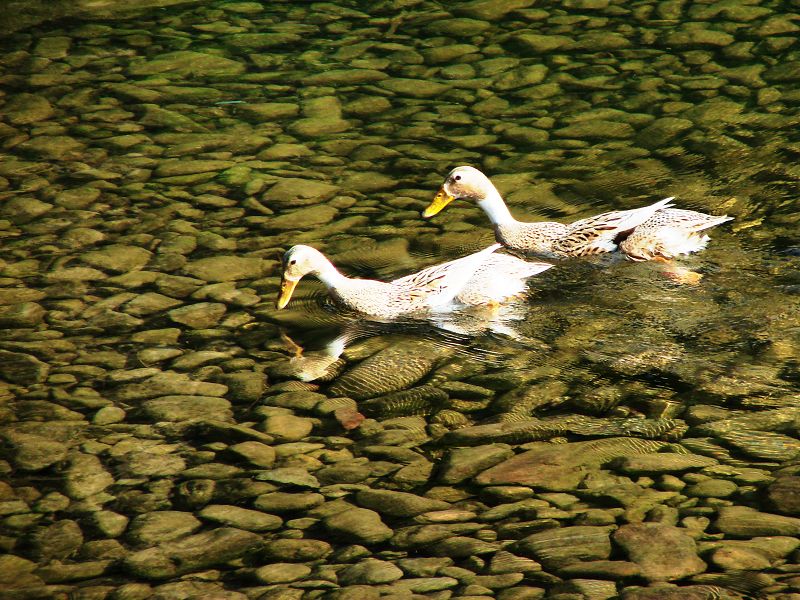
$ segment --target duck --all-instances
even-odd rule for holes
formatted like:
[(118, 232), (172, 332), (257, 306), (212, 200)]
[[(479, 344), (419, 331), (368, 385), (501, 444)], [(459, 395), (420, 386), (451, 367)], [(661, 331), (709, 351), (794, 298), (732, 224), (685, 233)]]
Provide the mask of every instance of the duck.
[(404, 315), (428, 311), (449, 310), (458, 305), (497, 305), (524, 293), (526, 279), (554, 266), (548, 263), (529, 261), (506, 255), (493, 255), (503, 245), (496, 243), (475, 253), (444, 263), (433, 266), (389, 282), (349, 277), (340, 272), (322, 252), (308, 245), (295, 245), (284, 254), (282, 262), (282, 275), (280, 288), (275, 307), (280, 310), (288, 304), (299, 281), (307, 274), (313, 275), (323, 283), (334, 303), (341, 307), (379, 319), (391, 319)]
[[(617, 251), (619, 242), (655, 215), (672, 207), (673, 196), (644, 207), (628, 210), (607, 212), (566, 224), (555, 222), (522, 222), (514, 219), (499, 192), (486, 175), (476, 168), (469, 166), (458, 166), (449, 173), (434, 199), (421, 215), (426, 219), (437, 214), (456, 198), (475, 200), (488, 216), (494, 228), (496, 240), (507, 248), (518, 252), (533, 253), (553, 257), (578, 257)], [(636, 256), (645, 256), (641, 252)]]

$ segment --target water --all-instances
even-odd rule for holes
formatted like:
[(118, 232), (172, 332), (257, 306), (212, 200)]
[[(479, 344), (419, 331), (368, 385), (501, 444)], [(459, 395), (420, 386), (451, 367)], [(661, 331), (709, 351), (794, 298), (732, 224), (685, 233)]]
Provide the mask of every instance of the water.
[[(194, 595), (313, 598), (350, 585), (396, 583), (422, 596), (542, 597), (568, 591), (555, 582), (591, 580), (613, 595), (637, 583), (671, 581), (769, 597), (799, 593), (797, 550), (776, 551), (767, 562), (722, 556), (730, 537), (760, 540), (777, 534), (798, 541), (797, 472), (800, 453), (798, 256), (799, 50), (797, 3), (636, 3), (579, 0), (565, 3), (298, 3), (212, 2), (108, 14), (84, 12), (9, 33), (0, 44), (0, 244), (0, 343), (4, 470), (2, 548), (29, 563), (7, 563), (13, 597), (176, 597), (195, 579)], [(629, 262), (619, 255), (564, 260), (532, 279), (526, 297), (497, 311), (468, 309), (424, 319), (377, 322), (337, 311), (318, 282), (304, 278), (287, 310), (275, 310), (281, 253), (298, 242), (317, 247), (349, 275), (388, 280), (479, 250), (494, 241), (488, 219), (474, 203), (459, 199), (429, 221), (420, 217), (451, 167), (472, 164), (492, 178), (517, 219), (569, 221), (608, 211), (636, 208), (673, 195), (678, 207), (735, 217), (712, 231), (708, 249), (670, 264)], [(583, 561), (626, 560), (644, 569), (627, 584), (605, 570), (570, 573), (518, 539), (536, 532), (578, 525), (629, 527), (642, 521), (662, 524), (697, 544), (704, 568), (684, 557), (664, 566), (615, 540), (612, 554), (590, 551)], [(403, 544), (370, 531), (350, 539), (307, 491), (369, 509), (395, 530), (415, 524), (481, 522), (464, 537), (490, 546), (464, 551)], [(588, 477), (578, 483), (559, 478), (575, 466), (563, 462), (548, 479), (530, 481), (541, 465), (533, 459), (524, 476), (486, 471), (510, 455), (575, 445), (605, 438), (636, 441), (579, 464)], [(154, 567), (141, 551), (181, 535), (218, 530), (220, 524), (259, 534), (235, 540), (241, 551), (227, 554), (207, 538), (191, 538), (210, 555), (161, 548), (173, 565)], [(467, 515), (396, 514), (357, 490), (399, 489), (467, 511)], [(472, 584), (441, 567), (424, 576), (403, 558), (442, 558), (479, 576), (523, 573), (512, 583)], [(714, 465), (654, 469), (617, 464), (640, 455), (710, 457)], [(298, 559), (278, 544), (275, 539), (324, 541), (334, 553)], [(492, 567), (504, 549), (541, 561), (545, 573)], [(399, 566), (398, 575), (341, 574), (367, 555)], [(476, 470), (459, 479), (448, 470), (461, 449), (481, 445)], [(527, 498), (527, 516), (485, 517), (484, 510)], [(272, 461), (232, 447), (244, 440), (275, 448)], [(304, 508), (273, 507), (272, 492), (295, 494)], [(736, 529), (746, 506), (764, 512), (750, 531)], [(250, 522), (253, 512), (279, 514), (279, 525)], [(321, 475), (316, 483), (294, 479), (283, 468)], [(735, 579), (740, 570), (760, 572), (762, 580)], [(309, 564), (287, 575), (272, 565)], [(187, 489), (216, 489), (201, 501)], [(611, 493), (606, 477), (629, 489)]]

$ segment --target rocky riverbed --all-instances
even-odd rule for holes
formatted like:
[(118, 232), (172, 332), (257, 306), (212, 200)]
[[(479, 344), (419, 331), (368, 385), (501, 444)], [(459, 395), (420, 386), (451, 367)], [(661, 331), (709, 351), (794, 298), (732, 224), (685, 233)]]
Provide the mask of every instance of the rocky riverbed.
[[(800, 293), (797, 189), (800, 148), (800, 8), (796, 2), (465, 1), (387, 0), (373, 3), (211, 2), (91, 18), (92, 3), (81, 3), (82, 19), (53, 21), (4, 36), (0, 44), (0, 590), (2, 598), (365, 600), (380, 598), (575, 599), (800, 598)], [(632, 264), (614, 257), (565, 261), (534, 279), (530, 298), (500, 316), (470, 313), (440, 322), (367, 324), (331, 312), (318, 285), (303, 280), (288, 311), (275, 311), (281, 253), (295, 242), (316, 245), (349, 273), (386, 279), (481, 248), (493, 237), (479, 208), (459, 201), (429, 222), (419, 216), (450, 167), (470, 163), (490, 174), (519, 218), (568, 220), (676, 195), (680, 206), (736, 217), (713, 233), (709, 249), (679, 264), (704, 276), (697, 285), (681, 285), (662, 264)]]

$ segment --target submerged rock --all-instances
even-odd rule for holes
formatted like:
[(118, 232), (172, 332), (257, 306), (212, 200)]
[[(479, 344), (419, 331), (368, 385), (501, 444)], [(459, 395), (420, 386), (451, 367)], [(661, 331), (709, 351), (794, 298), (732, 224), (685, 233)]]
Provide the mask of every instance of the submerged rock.
[(124, 559), (123, 566), (130, 573), (148, 580), (165, 579), (219, 565), (236, 558), (260, 546), (262, 542), (260, 535), (233, 528), (223, 527), (169, 542), (131, 554)]
[(528, 555), (540, 562), (546, 569), (558, 569), (580, 561), (608, 560), (611, 553), (610, 527), (601, 527), (576, 526), (570, 527), (557, 528), (530, 535), (518, 541), (514, 546), (520, 553)]
[[(613, 541), (624, 549), (630, 560), (638, 564), (641, 568), (643, 576), (650, 581), (671, 581), (704, 572), (707, 566), (697, 555), (695, 540), (683, 529), (659, 523), (631, 523), (623, 526), (613, 534)], [(652, 543), (655, 539), (659, 540), (658, 544)]]
[(180, 50), (159, 55), (149, 60), (131, 64), (129, 70), (130, 74), (135, 76), (161, 74), (172, 74), (183, 78), (202, 77), (230, 77), (239, 75), (245, 71), (245, 65), (241, 62), (213, 54), (184, 50)]
[(327, 517), (323, 520), (324, 527), (335, 536), (342, 539), (347, 539), (350, 535), (358, 542), (369, 545), (383, 542), (391, 538), (393, 534), (393, 530), (383, 523), (378, 512), (363, 508), (352, 507)]
[(29, 385), (42, 382), (46, 379), (50, 369), (49, 365), (39, 360), (34, 356), (25, 353), (11, 352), (4, 350), (0, 350), (0, 375), (8, 381), (22, 385)]
[(474, 480), (481, 485), (522, 484), (555, 491), (568, 491), (576, 489), (585, 476), (587, 468), (596, 467), (615, 458), (620, 458), (629, 455), (648, 454), (662, 447), (665, 443), (633, 438), (610, 438), (608, 439), (557, 445), (543, 445), (539, 448), (517, 455), (479, 474)]
[(11, 431), (0, 432), (0, 436), (13, 449), (11, 457), (14, 466), (20, 469), (28, 471), (39, 471), (65, 459), (68, 451), (67, 445), (56, 440), (51, 440), (40, 436)]
[(725, 534), (737, 537), (772, 536), (800, 536), (800, 518), (784, 516), (761, 512), (746, 506), (727, 506), (721, 508), (715, 524), (716, 528)]

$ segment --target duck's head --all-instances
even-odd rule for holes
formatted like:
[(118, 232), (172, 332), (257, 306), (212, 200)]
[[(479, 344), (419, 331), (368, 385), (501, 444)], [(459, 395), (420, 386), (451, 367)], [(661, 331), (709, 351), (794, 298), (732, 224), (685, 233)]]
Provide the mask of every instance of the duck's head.
[(316, 274), (328, 264), (327, 259), (317, 250), (307, 245), (295, 245), (284, 254), (282, 264), (282, 275), (279, 295), (276, 301), (276, 307), (280, 309), (284, 308), (290, 300), (297, 284), (307, 273)]
[(455, 199), (460, 198), (469, 199), (479, 202), (489, 197), (496, 190), (488, 177), (479, 170), (470, 166), (460, 166), (453, 169), (448, 175), (430, 205), (423, 211), (422, 216), (428, 218), (437, 214)]

